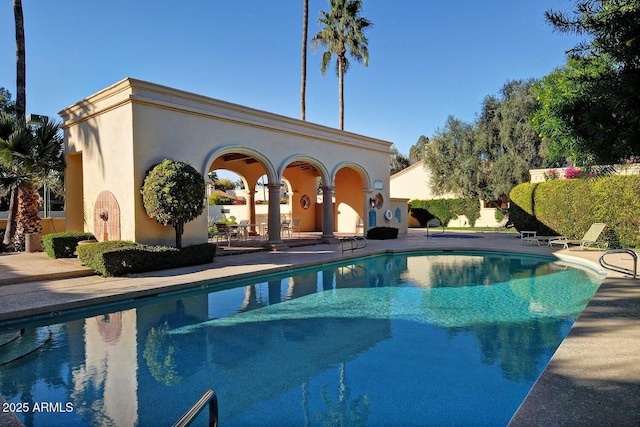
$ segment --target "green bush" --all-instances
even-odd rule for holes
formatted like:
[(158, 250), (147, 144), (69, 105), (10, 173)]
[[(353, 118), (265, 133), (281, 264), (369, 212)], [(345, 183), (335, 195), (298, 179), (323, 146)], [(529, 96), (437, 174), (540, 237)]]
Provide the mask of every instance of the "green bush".
[(64, 258), (73, 257), (79, 241), (95, 239), (92, 233), (80, 232), (61, 232), (57, 233), (53, 233), (42, 236), (43, 249), (50, 258)]
[(421, 207), (411, 207), (410, 212), (411, 216), (416, 219), (419, 223), (421, 227), (426, 227), (429, 220), (430, 220), (436, 217), (426, 209)]
[(232, 197), (224, 194), (218, 193), (214, 193), (209, 196), (208, 201), (209, 205), (233, 205), (236, 199)]
[(367, 235), (367, 239), (378, 240), (395, 239), (398, 235), (398, 229), (393, 227), (375, 227), (368, 230)]
[[(434, 217), (440, 219), (442, 223), (446, 225), (449, 221), (463, 215), (467, 217), (470, 226), (473, 226), (480, 215), (480, 204), (477, 199), (463, 198), (457, 199), (414, 200), (410, 201), (411, 215), (418, 220), (423, 227), (426, 226), (426, 222)], [(431, 217), (427, 219), (423, 222), (422, 220), (428, 216), (418, 210), (414, 215), (414, 209), (425, 209)]]
[(87, 266), (104, 276), (115, 276), (196, 265), (213, 262), (217, 245), (208, 243), (186, 247), (179, 249), (173, 247), (145, 245), (126, 241), (110, 241), (80, 246), (77, 250), (78, 256)]
[(537, 184), (521, 184), (514, 188), (510, 194), (511, 204), (509, 211), (510, 219), (518, 230), (534, 230), (541, 234), (559, 234), (577, 239), (581, 238), (594, 222), (604, 222), (608, 228), (607, 238), (616, 244), (625, 247), (640, 247), (640, 175), (616, 176), (587, 179), (555, 180)]

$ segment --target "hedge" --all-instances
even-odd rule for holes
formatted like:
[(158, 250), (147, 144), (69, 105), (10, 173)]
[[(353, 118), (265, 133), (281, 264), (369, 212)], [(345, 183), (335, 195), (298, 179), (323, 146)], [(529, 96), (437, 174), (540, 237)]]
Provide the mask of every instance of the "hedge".
[[(418, 220), (423, 227), (426, 226), (426, 222), (436, 216), (445, 226), (451, 220), (463, 215), (467, 217), (470, 226), (474, 225), (476, 221), (480, 216), (480, 203), (478, 199), (462, 198), (456, 199), (415, 200), (410, 201), (411, 215)], [(427, 214), (420, 211), (422, 209), (426, 210)]]
[(399, 230), (394, 227), (375, 227), (368, 230), (367, 235), (367, 239), (377, 240), (396, 239), (398, 235)]
[(511, 203), (509, 211), (510, 218), (517, 230), (534, 230), (541, 234), (548, 235), (559, 234), (575, 239), (581, 239), (594, 222), (604, 222), (609, 230), (606, 238), (612, 243), (627, 247), (640, 247), (640, 175), (631, 176), (616, 176), (588, 179), (555, 180), (537, 184), (525, 183), (514, 187), (510, 194)]
[(65, 258), (74, 257), (74, 254), (79, 241), (95, 239), (92, 233), (82, 232), (60, 232), (43, 235), (42, 238), (43, 248), (49, 257), (54, 258)]
[(173, 247), (159, 246), (152, 246), (126, 241), (108, 241), (77, 247), (78, 258), (86, 265), (103, 276), (115, 276), (174, 268), (203, 264), (213, 262), (217, 245), (208, 243), (186, 247), (179, 249)]

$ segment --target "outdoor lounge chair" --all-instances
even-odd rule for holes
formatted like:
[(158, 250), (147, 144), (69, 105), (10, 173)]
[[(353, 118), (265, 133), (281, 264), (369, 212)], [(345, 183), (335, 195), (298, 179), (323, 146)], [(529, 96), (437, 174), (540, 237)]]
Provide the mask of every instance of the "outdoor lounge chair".
[[(595, 223), (594, 222), (581, 240), (571, 240), (567, 238), (554, 239), (549, 241), (549, 246), (558, 245), (563, 245), (564, 249), (568, 249), (569, 245), (580, 245), (580, 249), (582, 250), (592, 245), (596, 245), (599, 249), (601, 243), (598, 242), (598, 239), (605, 229), (607, 225), (604, 223)], [(605, 242), (604, 244), (605, 248), (607, 245)]]

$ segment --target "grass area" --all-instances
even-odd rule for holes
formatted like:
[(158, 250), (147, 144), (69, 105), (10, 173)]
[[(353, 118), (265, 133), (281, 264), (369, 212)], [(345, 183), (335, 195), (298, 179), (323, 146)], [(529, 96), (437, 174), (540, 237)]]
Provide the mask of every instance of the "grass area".
[[(447, 231), (458, 231), (479, 232), (495, 232), (495, 229), (490, 227), (445, 227), (444, 230)], [(519, 233), (513, 227), (509, 229), (503, 229), (498, 232), (502, 233)], [(426, 229), (426, 227), (410, 227), (410, 229)], [(440, 227), (430, 227), (429, 230), (440, 230)]]

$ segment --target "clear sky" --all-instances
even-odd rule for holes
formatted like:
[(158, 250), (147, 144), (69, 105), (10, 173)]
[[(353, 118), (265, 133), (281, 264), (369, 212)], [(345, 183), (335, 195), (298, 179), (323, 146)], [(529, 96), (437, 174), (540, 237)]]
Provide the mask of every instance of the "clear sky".
[[(302, 0), (118, 0), (98, 1), (76, 0), (23, 0), (27, 56), (27, 112), (55, 117), (60, 110), (124, 78), (136, 78), (291, 117), (300, 118), (300, 100)], [(507, 80), (542, 77), (565, 63), (565, 51), (577, 44), (579, 38), (554, 32), (544, 19), (545, 10), (571, 11), (574, 2), (562, 0), (363, 0), (363, 14), (375, 24), (368, 32), (370, 56), (369, 68), (354, 63), (345, 78), (345, 130), (393, 142), (405, 155), (421, 134), (431, 137), (450, 115), (473, 122), (486, 95), (497, 94)], [(338, 128), (338, 85), (333, 66), (323, 78), (319, 70), (321, 51), (308, 50), (307, 121)], [(15, 40), (12, 2), (5, 0), (0, 8), (0, 84), (15, 96)], [(309, 39), (320, 30), (317, 21), (319, 10), (328, 10), (328, 0), (309, 0)]]

